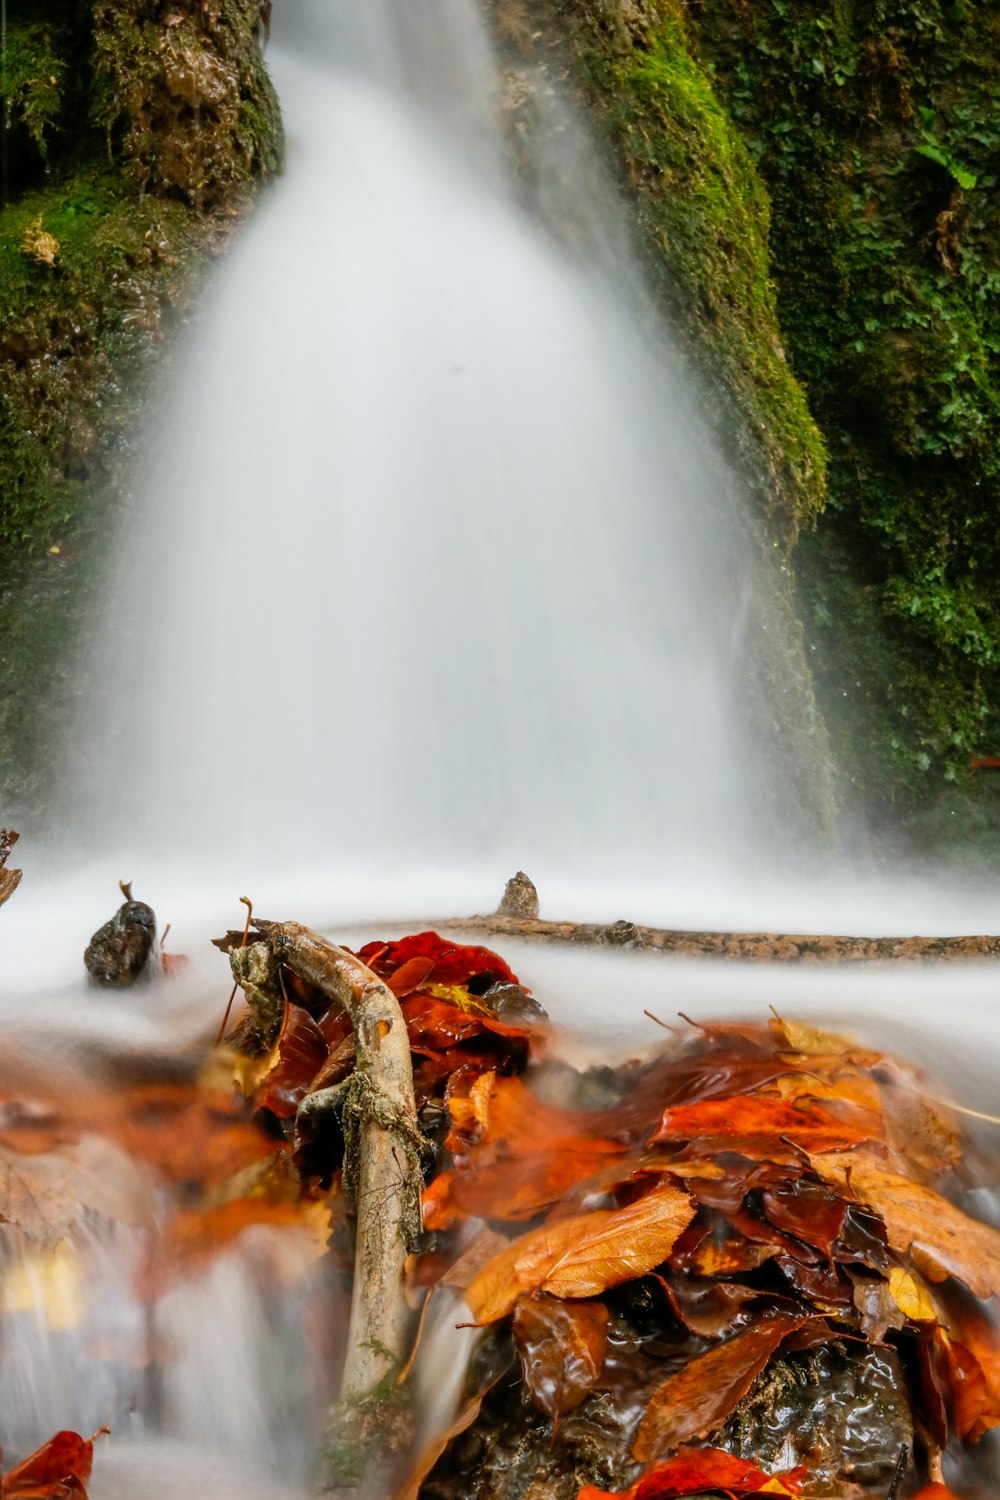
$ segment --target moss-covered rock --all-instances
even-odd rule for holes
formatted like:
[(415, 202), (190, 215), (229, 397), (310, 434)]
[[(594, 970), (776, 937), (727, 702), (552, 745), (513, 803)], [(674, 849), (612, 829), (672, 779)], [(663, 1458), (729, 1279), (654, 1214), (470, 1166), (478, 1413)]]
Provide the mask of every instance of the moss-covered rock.
[(252, 183), (278, 168), (281, 141), (279, 108), (261, 58), (261, 0), (166, 4), (145, 0), (8, 0), (7, 172), (0, 218), (0, 742), (5, 749), (3, 790), (9, 807), (42, 792), (46, 773), (39, 749), (51, 736), (53, 705), (73, 697), (64, 671), (66, 642), (85, 596), (82, 581), (113, 516), (126, 473), (128, 441), (139, 425), (146, 375), (166, 336), (191, 304), (203, 270), (224, 244), (250, 198)]
[(965, 784), (968, 759), (1000, 745), (1000, 603), (995, 590), (1000, 548), (996, 525), (1000, 440), (1000, 132), (995, 105), (1000, 78), (1000, 15), (987, 8), (929, 0), (880, 0), (863, 8), (837, 3), (819, 12), (805, 0), (773, 0), (749, 8), (738, 0), (689, 0), (690, 22), (719, 94), (767, 184), (772, 203), (771, 252), (782, 332), (793, 368), (806, 388), (830, 450), (828, 507), (815, 536), (805, 538), (797, 561), (814, 653), (841, 750), (872, 803), (906, 816), (930, 800), (954, 812), (965, 799), (944, 791)]

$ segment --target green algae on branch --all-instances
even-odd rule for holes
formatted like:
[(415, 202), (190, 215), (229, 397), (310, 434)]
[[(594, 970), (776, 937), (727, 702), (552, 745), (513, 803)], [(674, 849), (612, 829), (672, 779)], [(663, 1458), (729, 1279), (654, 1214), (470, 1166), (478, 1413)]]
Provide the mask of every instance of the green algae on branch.
[(639, 240), (650, 278), (715, 389), (709, 396), (717, 431), (752, 482), (774, 531), (788, 540), (815, 517), (824, 502), (826, 458), (824, 444), (783, 351), (769, 267), (769, 196), (745, 145), (718, 98), (711, 77), (693, 49), (679, 0), (622, 0), (599, 8), (584, 0), (544, 0), (531, 15), (542, 31), (519, 25), (517, 0), (495, 0), (498, 27), (533, 61), (556, 62), (576, 84), (590, 113), (599, 120), (635, 195)]

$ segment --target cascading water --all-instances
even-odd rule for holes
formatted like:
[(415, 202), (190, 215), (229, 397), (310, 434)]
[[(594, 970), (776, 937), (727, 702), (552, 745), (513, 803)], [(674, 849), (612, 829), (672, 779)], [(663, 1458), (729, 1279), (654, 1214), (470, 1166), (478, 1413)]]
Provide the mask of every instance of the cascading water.
[(600, 266), (572, 256), (522, 213), (504, 176), (496, 81), (472, 0), (468, 4), (292, 6), (272, 60), (289, 116), (289, 168), (227, 264), (177, 381), (125, 557), (117, 612), (105, 641), (104, 726), (84, 737), (94, 760), (77, 801), (104, 844), (116, 837), (144, 851), (269, 849), (344, 864), (370, 853), (404, 864), (584, 860), (605, 872), (670, 861), (710, 865), (744, 852), (753, 826), (742, 767), (751, 759), (737, 708), (741, 595), (731, 580), (719, 475), (671, 374)]

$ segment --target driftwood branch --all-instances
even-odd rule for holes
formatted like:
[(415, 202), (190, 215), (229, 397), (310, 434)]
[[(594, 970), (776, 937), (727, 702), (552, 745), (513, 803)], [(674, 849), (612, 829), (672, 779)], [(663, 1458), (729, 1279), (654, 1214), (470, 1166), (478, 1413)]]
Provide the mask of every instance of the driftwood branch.
[(412, 930), (417, 925), (463, 937), (482, 936), (689, 956), (765, 962), (836, 963), (894, 961), (982, 960), (1000, 958), (1000, 935), (878, 937), (721, 931), (699, 931), (652, 927), (621, 920), (608, 924), (540, 920), (536, 892), (528, 877), (520, 871), (509, 883), (497, 913), (461, 918), (441, 918), (398, 924)]
[(357, 1225), (356, 1260), (347, 1354), (342, 1385), (342, 1399), (363, 1398), (405, 1361), (410, 1319), (403, 1292), (403, 1264), (420, 1228), (420, 1138), (417, 1125), (410, 1052), (405, 1022), (394, 994), (358, 959), (297, 923), (253, 923), (278, 960), (350, 1011), (355, 1031), (356, 1058), (354, 1075), (342, 1091), (347, 1157), (345, 1181), (354, 1194)]

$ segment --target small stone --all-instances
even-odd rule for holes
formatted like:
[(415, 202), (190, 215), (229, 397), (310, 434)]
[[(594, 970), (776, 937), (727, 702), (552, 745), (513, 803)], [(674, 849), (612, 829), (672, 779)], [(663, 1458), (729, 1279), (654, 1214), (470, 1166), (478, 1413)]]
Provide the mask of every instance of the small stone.
[(103, 987), (121, 988), (130, 986), (140, 979), (150, 977), (158, 966), (159, 952), (156, 943), (156, 919), (154, 910), (145, 903), (132, 900), (129, 888), (122, 886), (127, 898), (112, 918), (93, 934), (84, 955), (84, 962), (93, 983)]
[(624, 920), (620, 920), (604, 928), (599, 940), (606, 945), (624, 947), (633, 944), (637, 935), (637, 930), (634, 923)]
[(536, 886), (523, 871), (519, 871), (507, 882), (502, 900), (497, 910), (498, 915), (512, 916), (531, 919), (537, 919), (539, 915), (539, 904)]

